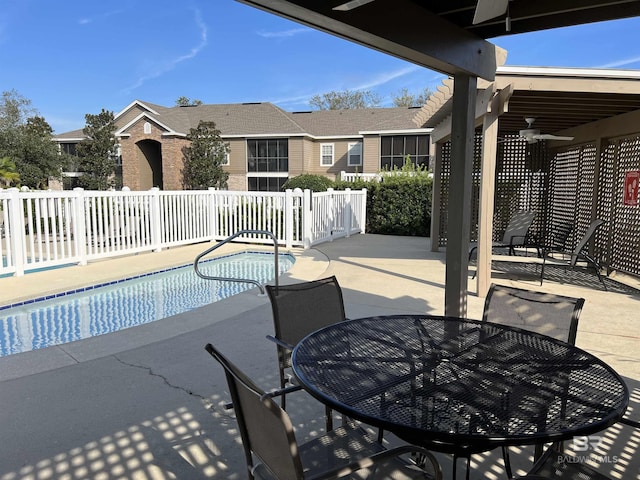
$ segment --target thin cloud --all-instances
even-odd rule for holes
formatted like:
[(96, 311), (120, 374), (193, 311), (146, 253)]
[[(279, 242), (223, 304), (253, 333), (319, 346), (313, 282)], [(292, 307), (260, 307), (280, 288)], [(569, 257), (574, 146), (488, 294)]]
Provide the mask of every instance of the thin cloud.
[[(371, 81), (351, 87), (335, 89), (335, 88), (331, 90), (346, 90), (353, 91), (368, 90), (388, 83), (392, 81), (415, 72), (423, 68), (416, 65), (411, 65), (400, 69), (387, 72), (383, 72), (375, 75)], [(272, 103), (285, 106), (286, 105), (298, 105), (302, 103), (308, 104), (310, 99), (315, 95), (321, 95), (332, 89), (328, 89), (320, 92), (305, 94), (274, 100), (271, 101)]]
[(624, 59), (608, 63), (595, 68), (616, 68), (630, 65), (635, 64), (640, 62), (640, 55), (639, 57)]
[(274, 38), (278, 39), (289, 38), (301, 34), (311, 32), (311, 30), (307, 28), (297, 28), (293, 29), (280, 31), (271, 32), (267, 31), (259, 31), (255, 33), (260, 36), (264, 38), (270, 39)]
[(353, 90), (365, 90), (380, 86), (388, 83), (392, 81), (410, 74), (424, 68), (416, 65), (411, 65), (404, 68), (395, 71), (387, 72), (380, 73), (369, 82), (359, 86), (353, 88)]
[(95, 21), (104, 19), (121, 13), (125, 10), (120, 9), (119, 10), (115, 10), (99, 15), (95, 17), (84, 17), (78, 20), (79, 25), (84, 25), (92, 23)]
[(158, 77), (176, 68), (181, 63), (197, 56), (208, 44), (208, 32), (206, 24), (203, 21), (199, 10), (194, 8), (195, 17), (195, 21), (200, 30), (200, 43), (194, 47), (186, 54), (168, 60), (162, 64), (155, 66), (153, 70), (142, 76), (132, 85), (128, 87), (124, 90), (125, 93), (129, 93), (141, 86), (147, 81)]

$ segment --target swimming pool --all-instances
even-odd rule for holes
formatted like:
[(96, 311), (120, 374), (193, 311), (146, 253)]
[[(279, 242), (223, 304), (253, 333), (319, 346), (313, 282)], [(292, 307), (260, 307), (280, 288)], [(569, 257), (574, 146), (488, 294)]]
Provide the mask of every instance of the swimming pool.
[[(152, 273), (38, 299), (0, 308), (0, 357), (60, 344), (109, 333), (147, 323), (191, 310), (223, 299), (254, 287), (253, 284), (204, 280), (196, 276), (192, 264)], [(259, 252), (243, 252), (200, 262), (200, 270), (207, 275), (231, 278), (252, 278), (264, 283), (274, 279), (274, 254)], [(279, 275), (288, 270), (295, 261), (291, 254), (279, 254)]]

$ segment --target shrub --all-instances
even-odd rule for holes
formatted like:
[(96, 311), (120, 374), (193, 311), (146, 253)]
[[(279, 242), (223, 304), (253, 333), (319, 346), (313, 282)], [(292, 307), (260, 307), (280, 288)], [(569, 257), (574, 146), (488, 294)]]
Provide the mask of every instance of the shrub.
[(303, 174), (298, 176), (290, 178), (283, 185), (282, 190), (299, 188), (303, 190), (308, 189), (314, 192), (323, 192), (334, 186), (334, 181), (322, 175), (310, 174)]
[(367, 223), (366, 228), (369, 233), (409, 236), (430, 236), (432, 193), (433, 180), (429, 171), (408, 162), (400, 169), (395, 169), (391, 172), (382, 171), (383, 178), (382, 182), (364, 182), (360, 180), (352, 182), (341, 181), (335, 182), (335, 189), (342, 190), (349, 188), (353, 190), (367, 188)]

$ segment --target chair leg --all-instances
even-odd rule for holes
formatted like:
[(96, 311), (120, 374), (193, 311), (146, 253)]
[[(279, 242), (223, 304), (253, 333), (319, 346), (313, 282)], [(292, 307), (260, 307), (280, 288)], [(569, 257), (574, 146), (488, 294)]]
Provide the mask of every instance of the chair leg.
[[(457, 480), (457, 462), (460, 457), (456, 454), (454, 452), (453, 456), (452, 477), (450, 477), (454, 480)], [(469, 480), (470, 476), (470, 455), (466, 455), (463, 457), (466, 461), (466, 465), (465, 480)]]
[(509, 479), (513, 478), (513, 474), (511, 465), (510, 460), (510, 456), (509, 452), (508, 447), (502, 447), (502, 451), (505, 469), (506, 474)]
[(329, 432), (334, 429), (333, 428), (333, 419), (331, 407), (325, 406), (326, 424), (326, 431)]

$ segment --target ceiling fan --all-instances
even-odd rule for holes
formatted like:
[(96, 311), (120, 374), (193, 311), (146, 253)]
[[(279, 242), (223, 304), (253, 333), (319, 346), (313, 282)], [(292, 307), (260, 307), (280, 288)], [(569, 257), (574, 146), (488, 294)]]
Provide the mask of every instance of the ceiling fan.
[(551, 134), (541, 134), (539, 129), (532, 128), (533, 124), (536, 119), (533, 117), (526, 117), (525, 120), (528, 124), (527, 128), (519, 131), (520, 138), (522, 137), (530, 144), (536, 143), (540, 140), (558, 140), (567, 141), (575, 139), (571, 136), (559, 136)]
[[(474, 25), (500, 16), (507, 12), (509, 0), (478, 0), (475, 11), (473, 21)], [(374, 1), (375, 0), (350, 0), (332, 8), (336, 11), (349, 11)]]

